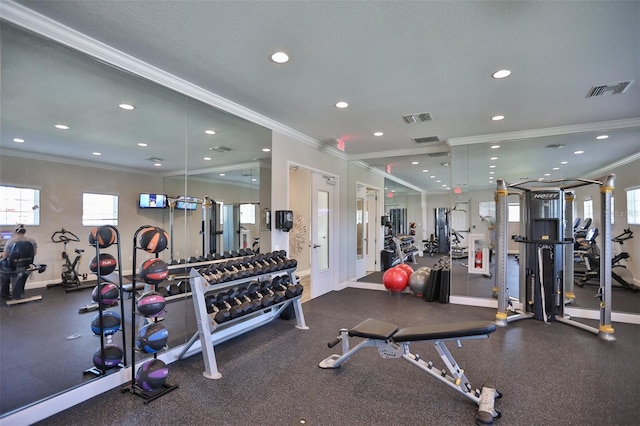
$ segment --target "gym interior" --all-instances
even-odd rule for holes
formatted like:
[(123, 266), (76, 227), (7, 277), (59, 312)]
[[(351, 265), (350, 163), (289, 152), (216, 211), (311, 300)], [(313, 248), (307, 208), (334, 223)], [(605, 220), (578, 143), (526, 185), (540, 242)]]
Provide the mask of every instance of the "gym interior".
[[(638, 375), (640, 371), (640, 240), (636, 237), (640, 195), (640, 100), (632, 114), (576, 129), (571, 136), (607, 134), (629, 138), (605, 163), (584, 159), (585, 175), (542, 178), (526, 183), (496, 179), (477, 188), (470, 169), (497, 141), (480, 137), (473, 143), (444, 143), (444, 153), (411, 148), (402, 155), (430, 169), (423, 180), (443, 180), (443, 187), (433, 191), (396, 177), (389, 158), (352, 156), (174, 76), (56, 22), (56, 13), (40, 3), (4, 1), (0, 7), (3, 70), (0, 169), (4, 221), (0, 228), (2, 249), (26, 217), (27, 236), (38, 241), (37, 255), (11, 272), (12, 284), (24, 278), (25, 294), (0, 303), (0, 424), (202, 424), (213, 421), (231, 425), (337, 424), (561, 424), (571, 425), (636, 424), (640, 415)], [(106, 100), (112, 104), (135, 98), (152, 109), (152, 114), (123, 118), (107, 110), (73, 135), (54, 140), (30, 112), (39, 103), (57, 121), (64, 101), (75, 101), (77, 118)], [(525, 147), (538, 145), (554, 151), (554, 135), (541, 134), (538, 141), (512, 133), (499, 154), (526, 164)], [(123, 145), (155, 140), (172, 140), (157, 152), (139, 144), (135, 156)], [(37, 150), (14, 140), (24, 133), (52, 144)], [(211, 124), (228, 139), (215, 143), (200, 130)], [(87, 145), (94, 150), (95, 161), (73, 156)], [(639, 21), (639, 2), (627, 2)]]

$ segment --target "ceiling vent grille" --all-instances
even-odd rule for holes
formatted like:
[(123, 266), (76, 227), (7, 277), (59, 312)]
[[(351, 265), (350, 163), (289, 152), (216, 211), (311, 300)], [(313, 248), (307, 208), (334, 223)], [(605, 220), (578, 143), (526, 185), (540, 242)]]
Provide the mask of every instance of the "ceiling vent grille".
[(425, 113), (418, 113), (405, 115), (402, 117), (404, 121), (408, 124), (413, 124), (421, 122), (432, 121), (433, 119), (432, 115), (428, 112), (423, 112)]
[(444, 157), (449, 155), (449, 152), (437, 152), (435, 153), (429, 153), (427, 154), (428, 156), (433, 158), (440, 157)]
[(587, 92), (586, 98), (598, 97), (608, 95), (615, 95), (619, 94), (624, 93), (634, 80), (629, 80), (631, 81), (626, 81), (615, 83), (594, 86)]
[(420, 144), (426, 144), (437, 143), (441, 142), (438, 136), (432, 136), (430, 137), (426, 137), (414, 138), (412, 139), (415, 143)]
[(225, 153), (231, 151), (232, 149), (228, 147), (224, 146), (216, 146), (208, 148), (212, 151), (223, 153)]

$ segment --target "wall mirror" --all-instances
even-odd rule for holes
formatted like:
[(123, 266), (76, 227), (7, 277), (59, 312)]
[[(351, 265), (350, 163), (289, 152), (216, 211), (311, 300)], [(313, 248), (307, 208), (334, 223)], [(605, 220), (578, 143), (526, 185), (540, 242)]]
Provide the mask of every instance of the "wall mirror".
[[(452, 147), (452, 182), (451, 209), (455, 210), (459, 202), (468, 202), (469, 218), (469, 233), (479, 235), (486, 244), (495, 247), (492, 211), (497, 178), (503, 178), (509, 183), (530, 179), (586, 178), (597, 179), (609, 173), (616, 174), (612, 236), (620, 235), (626, 227), (638, 228), (627, 223), (626, 189), (636, 187), (640, 184), (637, 168), (640, 164), (640, 128), (627, 128), (517, 140), (510, 140)], [(452, 255), (452, 295), (487, 298), (493, 297), (494, 275), (468, 273), (469, 262), (475, 262), (474, 253), (467, 252), (457, 260)], [(574, 216), (583, 219), (593, 214), (591, 228), (601, 227), (600, 212), (600, 194), (598, 185), (590, 185), (575, 189)], [(616, 312), (640, 314), (640, 294), (617, 284), (612, 280), (612, 309)], [(576, 297), (570, 307), (597, 311), (597, 280), (574, 286)], [(518, 298), (518, 265), (515, 257), (518, 251), (518, 243), (510, 239), (508, 243), (509, 256), (508, 271), (509, 295)], [(509, 235), (519, 234), (519, 195), (509, 193)], [(541, 170), (532, 168), (534, 157), (549, 158), (547, 169)], [(640, 246), (635, 238), (624, 243), (624, 250), (640, 254)], [(580, 282), (581, 259), (576, 255), (576, 283)], [(507, 164), (519, 164), (516, 174), (505, 172)], [(593, 211), (588, 211), (584, 201), (593, 200)], [(620, 245), (614, 244), (614, 254), (621, 251)], [(600, 236), (594, 243), (601, 247), (603, 243)], [(607, 139), (597, 139), (604, 134), (608, 135)], [(638, 269), (632, 263), (628, 267)], [(491, 266), (496, 261), (492, 257)]]
[[(121, 268), (125, 276), (138, 268), (133, 263), (134, 251), (139, 263), (153, 255), (133, 248), (133, 235), (141, 225), (151, 225), (173, 230), (172, 246), (178, 259), (202, 254), (201, 210), (169, 213), (169, 209), (139, 208), (139, 193), (155, 193), (176, 196), (210, 197), (230, 205), (241, 204), (260, 205), (260, 183), (270, 171), (270, 153), (271, 131), (230, 115), (215, 108), (2, 21), (1, 25), (2, 83), (1, 105), (0, 185), (34, 188), (40, 190), (39, 225), (28, 227), (28, 234), (39, 242), (36, 262), (47, 264), (47, 271), (33, 278), (39, 285), (28, 289), (44, 296), (41, 302), (0, 308), (0, 323), (3, 347), (0, 364), (2, 402), (0, 416), (43, 399), (103, 377), (83, 374), (84, 367), (92, 367), (92, 355), (99, 346), (99, 338), (92, 334), (90, 324), (96, 312), (80, 313), (79, 308), (91, 303), (91, 289), (66, 292), (65, 287), (45, 285), (59, 283), (63, 266), (61, 245), (51, 242), (52, 233), (63, 228), (75, 233), (81, 240), (66, 247), (73, 261), (74, 249), (85, 249), (77, 270), (92, 280), (88, 265), (94, 254), (86, 239), (90, 228), (82, 223), (83, 193), (111, 194), (118, 197), (118, 230), (120, 234)], [(174, 347), (186, 342), (196, 330), (192, 303), (187, 295), (178, 296), (167, 305), (165, 321), (169, 334), (169, 346)], [(246, 224), (248, 238), (259, 238), (259, 232)], [(164, 250), (159, 257), (170, 262), (170, 250)], [(127, 350), (130, 351), (131, 330), (126, 328)], [(131, 298), (124, 300), (126, 322)], [(135, 109), (125, 110), (119, 104), (131, 104)], [(68, 125), (65, 130), (55, 128), (56, 123)], [(42, 353), (48, 360), (38, 359), (36, 353)], [(136, 353), (136, 363), (145, 356)], [(0, 226), (3, 231), (14, 226)]]

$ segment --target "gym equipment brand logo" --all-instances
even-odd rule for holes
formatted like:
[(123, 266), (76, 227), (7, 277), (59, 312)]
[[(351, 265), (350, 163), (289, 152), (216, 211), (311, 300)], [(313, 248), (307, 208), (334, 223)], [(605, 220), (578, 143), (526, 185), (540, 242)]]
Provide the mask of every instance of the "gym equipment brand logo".
[(532, 194), (533, 199), (548, 200), (559, 199), (559, 192), (536, 192)]

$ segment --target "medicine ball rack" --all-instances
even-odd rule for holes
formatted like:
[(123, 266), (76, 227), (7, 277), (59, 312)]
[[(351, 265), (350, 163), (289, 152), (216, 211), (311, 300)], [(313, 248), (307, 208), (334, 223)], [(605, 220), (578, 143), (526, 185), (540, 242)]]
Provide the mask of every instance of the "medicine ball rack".
[[(222, 376), (218, 370), (214, 346), (260, 327), (279, 317), (287, 307), (292, 305), (296, 316), (296, 328), (305, 330), (307, 329), (301, 304), (301, 295), (282, 301), (220, 324), (217, 324), (207, 311), (205, 296), (209, 294), (214, 294), (222, 290), (240, 286), (247, 285), (251, 282), (269, 279), (279, 275), (288, 274), (292, 282), (296, 283), (295, 272), (296, 268), (294, 267), (215, 284), (210, 284), (197, 269), (192, 268), (190, 274), (190, 282), (198, 330), (187, 343), (178, 357), (181, 360), (202, 351), (205, 366), (204, 377), (212, 379), (220, 379)], [(207, 263), (217, 263), (221, 261), (212, 261)]]
[[(133, 269), (131, 287), (133, 290), (133, 297), (131, 297), (131, 326), (132, 330), (131, 345), (131, 378), (130, 385), (120, 390), (123, 392), (128, 392), (143, 399), (145, 405), (154, 400), (178, 388), (178, 385), (173, 385), (168, 383), (164, 383), (156, 390), (151, 392), (144, 389), (136, 383), (136, 377), (137, 367), (135, 362), (136, 344), (135, 345), (137, 332), (136, 327), (136, 317), (138, 314), (136, 311), (136, 302), (135, 291), (136, 287), (137, 254), (137, 250), (142, 248), (138, 246), (138, 234), (145, 229), (150, 228), (150, 225), (143, 225), (135, 231), (133, 238)], [(144, 291), (150, 291), (156, 288), (157, 284), (149, 284), (145, 283)], [(158, 353), (154, 352), (152, 358), (157, 359)], [(157, 322), (159, 318), (155, 317), (152, 321)], [(159, 258), (159, 253), (155, 253), (155, 257)], [(119, 287), (122, 289), (122, 285)]]
[[(109, 369), (105, 369), (105, 333), (103, 332), (104, 326), (103, 312), (106, 307), (102, 305), (102, 293), (100, 290), (101, 284), (110, 282), (117, 285), (119, 294), (121, 323), (122, 343), (123, 361), (117, 366), (121, 368), (126, 367), (127, 363), (126, 338), (125, 315), (123, 301), (123, 279), (121, 263), (120, 234), (116, 227), (109, 225), (102, 225), (111, 229), (115, 234), (116, 238), (114, 243), (117, 247), (117, 268), (115, 272), (108, 274), (112, 277), (112, 281), (104, 279), (101, 273), (100, 261), (97, 262), (97, 271), (96, 269), (97, 280), (96, 285), (98, 290), (96, 303), (98, 312), (100, 335), (100, 346), (102, 365), (101, 369), (95, 366), (83, 371), (83, 374), (105, 375), (109, 373), (117, 371), (117, 368)], [(94, 245), (96, 259), (101, 259), (101, 247), (97, 238)]]

